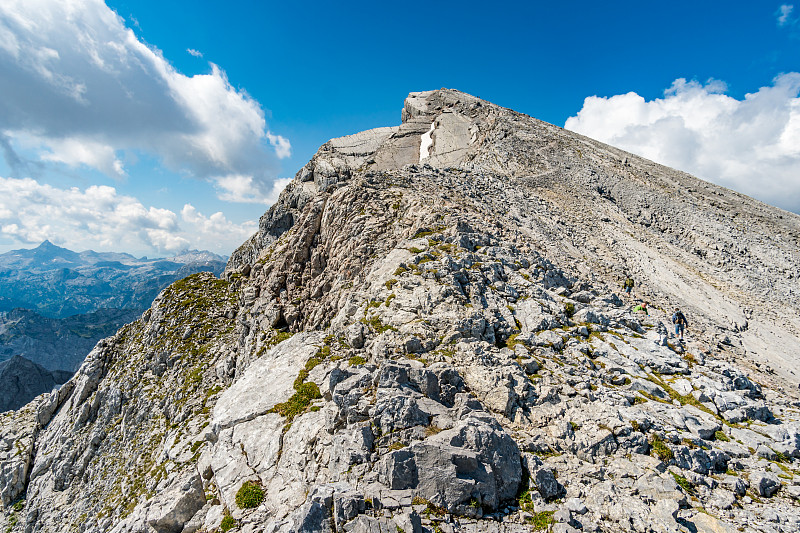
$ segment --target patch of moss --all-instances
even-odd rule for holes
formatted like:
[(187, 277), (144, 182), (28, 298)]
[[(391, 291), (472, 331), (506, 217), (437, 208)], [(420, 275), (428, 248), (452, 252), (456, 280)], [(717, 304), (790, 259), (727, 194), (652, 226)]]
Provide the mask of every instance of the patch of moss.
[(231, 515), (227, 514), (223, 518), (220, 525), (220, 530), (225, 533), (236, 526), (236, 521)]
[(694, 494), (694, 488), (692, 484), (684, 477), (671, 471), (672, 476), (678, 485), (686, 492), (690, 494)]
[(289, 424), (298, 415), (302, 413), (306, 410), (313, 400), (321, 398), (321, 394), (318, 386), (314, 382), (306, 383), (305, 381), (309, 373), (309, 368), (313, 368), (321, 361), (316, 358), (310, 358), (306, 364), (306, 368), (302, 369), (295, 380), (293, 386), (296, 392), (285, 402), (276, 404), (270, 411), (277, 413), (285, 417)]
[(390, 330), (395, 331), (399, 331), (395, 327), (388, 325), (383, 324), (379, 317), (375, 315), (371, 316), (372, 317), (362, 319), (362, 323), (363, 323), (371, 327), (375, 332), (379, 334)]
[(424, 228), (417, 231), (412, 238), (415, 239), (429, 236), (440, 232), (444, 230), (446, 226), (436, 226), (436, 227), (429, 229)]
[(719, 430), (717, 431), (716, 431), (714, 435), (714, 439), (719, 441), (728, 442), (730, 441), (730, 439), (723, 431)]
[(298, 415), (302, 413), (309, 406), (313, 400), (321, 398), (321, 394), (318, 387), (314, 382), (309, 383), (303, 383), (298, 387), (296, 387), (297, 392), (286, 402), (276, 404), (271, 411), (282, 415), (291, 421)]
[(268, 349), (275, 346), (280, 343), (292, 337), (294, 333), (281, 331), (276, 331), (266, 342), (264, 345), (264, 348)]
[(573, 303), (571, 302), (566, 302), (564, 308), (565, 315), (569, 318), (571, 318), (575, 313), (575, 307)]
[(349, 366), (353, 366), (362, 365), (366, 363), (366, 359), (365, 358), (361, 356), (355, 355), (350, 358), (348, 362)]
[(553, 514), (556, 512), (552, 511), (533, 512), (532, 515), (527, 521), (531, 526), (533, 531), (546, 531), (554, 522)]
[(515, 346), (518, 344), (523, 344), (524, 346), (524, 341), (518, 341), (519, 333), (515, 333), (511, 335), (510, 335), (506, 341), (505, 344), (509, 349), (514, 350)]

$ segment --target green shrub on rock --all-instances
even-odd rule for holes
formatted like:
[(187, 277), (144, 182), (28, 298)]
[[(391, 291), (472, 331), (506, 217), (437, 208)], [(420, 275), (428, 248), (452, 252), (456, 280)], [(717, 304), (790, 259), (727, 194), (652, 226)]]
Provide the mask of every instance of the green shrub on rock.
[(234, 518), (230, 515), (225, 515), (221, 522), (220, 526), (220, 530), (223, 532), (229, 531), (231, 529), (236, 526), (236, 522)]
[(263, 490), (257, 483), (250, 481), (244, 483), (236, 493), (235, 499), (237, 506), (243, 509), (258, 507), (263, 501), (265, 497)]

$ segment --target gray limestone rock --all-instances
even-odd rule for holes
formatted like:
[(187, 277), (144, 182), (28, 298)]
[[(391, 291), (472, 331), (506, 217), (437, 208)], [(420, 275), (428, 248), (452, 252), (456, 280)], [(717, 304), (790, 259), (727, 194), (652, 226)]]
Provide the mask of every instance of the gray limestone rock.
[(774, 474), (770, 472), (756, 471), (750, 475), (750, 485), (760, 496), (769, 497), (773, 496), (781, 487), (780, 479)]
[(557, 480), (552, 469), (544, 467), (540, 467), (530, 472), (530, 479), (542, 497), (547, 501), (553, 500), (560, 497), (564, 492), (564, 488)]

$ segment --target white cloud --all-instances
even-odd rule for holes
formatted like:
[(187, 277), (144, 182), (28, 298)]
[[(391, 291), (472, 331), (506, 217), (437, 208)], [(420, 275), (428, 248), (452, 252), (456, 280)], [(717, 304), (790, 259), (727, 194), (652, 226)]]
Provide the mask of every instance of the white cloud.
[(739, 100), (724, 94), (725, 85), (713, 80), (705, 85), (679, 78), (665, 92), (664, 97), (648, 101), (634, 92), (608, 97), (587, 97), (580, 112), (566, 121), (565, 128), (588, 136), (743, 193), (788, 210), (800, 212), (800, 90), (800, 73), (787, 73), (775, 78), (773, 85), (761, 88)]
[(135, 198), (118, 194), (115, 188), (107, 186), (91, 186), (82, 190), (76, 187), (64, 189), (38, 183), (32, 179), (0, 178), (0, 240), (24, 244), (37, 244), (47, 238), (57, 244), (65, 244), (72, 249), (121, 250), (149, 254), (154, 250), (161, 254), (175, 253), (189, 248), (206, 249), (226, 255), (257, 230), (257, 222), (253, 221), (237, 224), (230, 221), (220, 212), (205, 216), (190, 204), (185, 205), (180, 214), (166, 209), (145, 206)]
[(779, 26), (783, 26), (790, 22), (789, 17), (793, 10), (794, 6), (792, 5), (783, 4), (779, 8), (777, 14), (777, 20)]
[[(290, 155), (290, 141), (269, 131), (261, 105), (244, 92), (233, 87), (220, 67), (210, 64), (211, 73), (188, 77), (175, 70), (157, 49), (146, 46), (102, 0), (5, 0), (0, 3), (0, 105), (0, 131), (7, 163), (19, 174), (25, 171), (20, 154), (9, 154), (27, 140), (41, 162), (93, 167), (113, 177), (124, 175), (125, 154), (140, 151), (158, 156), (169, 169), (187, 172), (202, 180), (230, 174), (251, 176), (262, 188), (270, 186), (275, 176), (276, 159)], [(199, 51), (188, 49), (190, 54), (202, 56)]]
[(272, 134), (271, 132), (267, 132), (266, 135), (269, 142), (275, 149), (276, 154), (280, 159), (287, 158), (291, 156), (291, 146), (289, 140), (279, 135)]
[(188, 48), (187, 51), (189, 54), (195, 57), (202, 58), (203, 56), (202, 52), (199, 51), (191, 48)]
[(290, 178), (282, 178), (275, 181), (270, 188), (265, 188), (253, 180), (251, 176), (237, 175), (229, 175), (216, 178), (215, 183), (218, 190), (218, 198), (227, 201), (245, 203), (261, 203), (267, 205), (274, 203), (282, 190), (291, 180)]

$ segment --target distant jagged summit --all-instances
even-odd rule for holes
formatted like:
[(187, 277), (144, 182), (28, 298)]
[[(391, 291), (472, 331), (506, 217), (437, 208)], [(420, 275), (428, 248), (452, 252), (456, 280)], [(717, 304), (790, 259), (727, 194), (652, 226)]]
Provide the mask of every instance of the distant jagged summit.
[[(268, 531), (274, 533), (470, 532), (527, 533), (532, 530), (654, 533), (796, 530), (800, 520), (800, 413), (796, 369), (800, 332), (796, 279), (800, 273), (800, 218), (597, 142), (453, 90), (412, 93), (405, 101), (401, 123), (325, 142), (260, 220), (259, 231), (232, 255), (221, 278), (203, 272), (166, 287), (142, 317), (96, 345), (74, 377), (58, 390), (0, 418), (0, 449), (0, 525), (14, 533)], [(689, 321), (683, 339), (671, 320), (678, 306)], [(635, 283), (630, 295), (621, 289), (627, 278)]]

